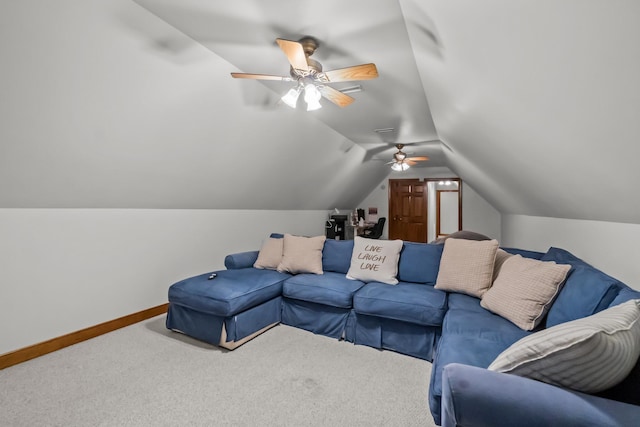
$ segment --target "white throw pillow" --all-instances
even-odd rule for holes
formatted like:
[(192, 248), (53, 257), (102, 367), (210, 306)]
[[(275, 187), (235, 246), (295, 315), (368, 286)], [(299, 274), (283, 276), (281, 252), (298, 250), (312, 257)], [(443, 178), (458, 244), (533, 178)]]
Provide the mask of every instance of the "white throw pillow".
[(524, 330), (532, 330), (541, 322), (558, 293), (571, 266), (566, 264), (557, 264), (552, 261), (542, 261), (526, 258), (519, 255), (514, 255), (505, 260), (493, 285), (482, 297), (481, 306), (509, 320)]
[(283, 255), (283, 250), (284, 238), (273, 238), (269, 237), (264, 242), (259, 252), (258, 257), (253, 266), (259, 269), (265, 269), (276, 270), (282, 259)]
[(499, 244), (497, 240), (476, 241), (450, 238), (445, 241), (435, 288), (446, 291), (464, 293), (479, 298), (491, 287), (496, 256)]
[(322, 265), (322, 252), (326, 238), (325, 236), (308, 237), (296, 236), (289, 234), (285, 234), (283, 240), (283, 254), (282, 259), (276, 270), (280, 272), (288, 272), (293, 274), (306, 273), (323, 274)]
[(403, 240), (380, 240), (363, 238), (358, 236), (354, 240), (354, 246), (349, 270), (346, 277), (352, 280), (360, 280), (366, 282), (375, 281), (393, 285), (398, 283), (397, 277), (399, 255), (403, 245)]
[(513, 374), (588, 393), (595, 393), (613, 387), (625, 379), (637, 362), (640, 352), (640, 300), (632, 300), (587, 317), (557, 325), (523, 338), (512, 345), (500, 354), (487, 369), (494, 371)]

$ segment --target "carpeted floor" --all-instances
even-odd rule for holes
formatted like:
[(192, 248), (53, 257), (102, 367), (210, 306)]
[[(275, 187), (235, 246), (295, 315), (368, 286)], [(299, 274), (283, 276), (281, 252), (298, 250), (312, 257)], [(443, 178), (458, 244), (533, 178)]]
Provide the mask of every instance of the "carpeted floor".
[(276, 426), (434, 426), (428, 409), (427, 396), (431, 363), (389, 351), (382, 351), (335, 340), (283, 325), (278, 326), (232, 352), (213, 347), (165, 329), (163, 315), (0, 371), (0, 426), (7, 426)]

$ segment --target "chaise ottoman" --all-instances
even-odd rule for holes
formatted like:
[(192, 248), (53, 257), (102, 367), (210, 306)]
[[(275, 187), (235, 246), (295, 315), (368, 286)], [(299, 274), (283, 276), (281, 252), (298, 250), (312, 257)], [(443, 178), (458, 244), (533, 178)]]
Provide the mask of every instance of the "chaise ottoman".
[(169, 306), (166, 323), (168, 329), (185, 334), (208, 343), (232, 350), (279, 323), (281, 319), (282, 293), (282, 282), (292, 276), (288, 274), (270, 270), (262, 270), (251, 268), (236, 269), (216, 271), (216, 278), (210, 279), (211, 273), (196, 276), (177, 282), (170, 287), (168, 292)]

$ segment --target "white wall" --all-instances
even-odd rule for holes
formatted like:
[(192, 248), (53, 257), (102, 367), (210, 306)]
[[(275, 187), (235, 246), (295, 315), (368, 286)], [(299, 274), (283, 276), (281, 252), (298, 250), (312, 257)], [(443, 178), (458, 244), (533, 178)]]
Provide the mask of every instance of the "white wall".
[[(144, 208), (314, 210), (354, 203), (387, 173), (378, 162), (364, 162), (365, 150), (317, 119), (319, 115), (277, 104), (279, 95), (257, 82), (235, 80), (228, 74), (239, 69), (130, 0), (26, 0), (0, 2), (0, 57), (3, 61), (0, 85), (0, 208)], [(287, 70), (283, 55), (276, 50), (274, 57)], [(267, 52), (273, 39), (263, 41)], [(261, 50), (262, 43), (256, 43), (252, 50)]]
[(167, 302), (167, 289), (172, 283), (187, 277), (222, 268), (225, 255), (235, 252), (259, 249), (263, 238), (276, 231), (312, 235), (324, 234), (325, 211), (196, 210), (82, 209), (0, 209), (0, 300), (3, 304), (0, 314), (0, 354), (37, 343)]
[(637, 259), (638, 251), (637, 243), (640, 239), (640, 225), (586, 220), (577, 220), (517, 215), (502, 215), (502, 245), (540, 251), (544, 252), (551, 246), (559, 247), (567, 250), (598, 268), (636, 289), (640, 289), (640, 264)]
[(495, 239), (501, 242), (502, 236), (502, 218), (500, 212), (497, 210), (473, 189), (470, 185), (463, 181), (462, 191), (463, 199), (462, 208), (463, 206), (463, 229), (480, 233)]
[[(501, 236), (501, 214), (468, 185), (463, 181), (462, 197), (463, 215), (463, 229), (478, 232), (499, 240)], [(381, 182), (375, 188), (357, 207), (364, 208), (366, 213), (369, 207), (378, 207), (378, 217), (388, 217), (388, 179), (396, 179), (455, 178), (456, 174), (445, 167), (432, 168), (414, 168), (406, 172), (393, 172)], [(386, 224), (383, 238), (388, 238), (388, 228)]]

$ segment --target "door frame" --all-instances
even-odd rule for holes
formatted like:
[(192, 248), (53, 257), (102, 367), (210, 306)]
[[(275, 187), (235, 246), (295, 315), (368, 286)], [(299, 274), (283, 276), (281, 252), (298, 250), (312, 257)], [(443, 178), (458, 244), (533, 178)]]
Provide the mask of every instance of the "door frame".
[[(427, 182), (433, 182), (450, 181), (458, 183), (457, 190), (436, 190), (435, 222), (436, 220), (435, 226), (436, 240), (440, 235), (440, 192), (458, 192), (458, 230), (463, 230), (462, 205), (462, 178), (429, 178), (424, 181)], [(427, 188), (428, 191), (428, 185)]]

